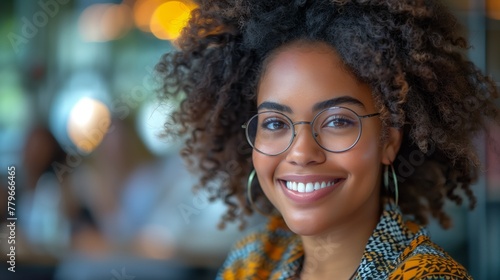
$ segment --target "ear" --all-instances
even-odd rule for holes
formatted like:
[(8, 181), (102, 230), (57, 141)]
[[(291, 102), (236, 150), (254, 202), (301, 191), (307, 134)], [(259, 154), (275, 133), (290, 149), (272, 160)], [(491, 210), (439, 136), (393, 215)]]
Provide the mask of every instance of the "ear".
[(382, 157), (381, 162), (385, 165), (390, 165), (395, 159), (401, 145), (403, 134), (402, 129), (394, 128), (395, 127), (391, 127), (389, 128), (388, 129), (388, 136), (383, 144), (382, 153)]

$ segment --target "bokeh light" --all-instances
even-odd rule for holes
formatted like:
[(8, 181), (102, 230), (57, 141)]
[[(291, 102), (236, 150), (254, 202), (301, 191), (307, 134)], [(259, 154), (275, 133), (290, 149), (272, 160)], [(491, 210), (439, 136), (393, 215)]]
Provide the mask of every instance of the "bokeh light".
[(137, 113), (136, 125), (136, 129), (143, 142), (150, 152), (158, 156), (172, 155), (177, 153), (181, 148), (183, 140), (179, 136), (170, 134), (166, 135), (165, 130), (166, 126), (175, 130), (173, 126), (179, 124), (173, 124), (169, 121), (174, 110), (179, 107), (179, 102), (170, 101), (160, 105), (158, 105), (157, 100), (152, 99), (142, 104)]
[(190, 17), (192, 11), (195, 7), (194, 5), (188, 2), (174, 1), (168, 1), (168, 2), (161, 4), (154, 12), (150, 22), (150, 28), (152, 33), (158, 38), (164, 40), (174, 40), (178, 38), (182, 30), (186, 25)]
[(486, 2), (487, 14), (489, 18), (497, 20), (500, 20), (500, 0), (487, 0)]
[(150, 22), (153, 15), (156, 9), (162, 4), (166, 2), (166, 0), (137, 0), (133, 7), (133, 12), (134, 22), (137, 28), (144, 32), (151, 32), (150, 26)]
[(95, 42), (103, 42), (118, 39), (124, 36), (129, 31), (132, 26), (132, 12), (129, 6), (124, 4), (93, 4), (85, 9), (82, 13), (79, 19), (79, 31), (84, 41)]
[(109, 128), (111, 121), (111, 115), (109, 109), (105, 104), (98, 100), (87, 97), (82, 97), (75, 105), (71, 111), (68, 121), (67, 127), (68, 135), (72, 142), (82, 151), (86, 153), (92, 152), (102, 141)]

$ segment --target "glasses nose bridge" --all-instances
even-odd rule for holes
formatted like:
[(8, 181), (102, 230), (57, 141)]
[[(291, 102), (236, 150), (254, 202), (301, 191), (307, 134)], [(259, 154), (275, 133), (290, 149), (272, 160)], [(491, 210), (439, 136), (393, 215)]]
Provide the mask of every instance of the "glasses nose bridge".
[(295, 128), (296, 125), (300, 125), (307, 124), (312, 125), (313, 122), (311, 121), (299, 121), (297, 122), (292, 122), (292, 125), (294, 129), (293, 131), (294, 131), (293, 137), (295, 138), (297, 134), (297, 132)]

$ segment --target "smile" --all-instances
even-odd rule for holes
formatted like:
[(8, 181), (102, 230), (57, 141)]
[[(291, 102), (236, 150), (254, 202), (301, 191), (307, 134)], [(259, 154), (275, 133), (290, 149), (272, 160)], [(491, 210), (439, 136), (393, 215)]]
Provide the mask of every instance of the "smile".
[(312, 204), (333, 192), (344, 185), (346, 178), (337, 178), (321, 176), (287, 176), (280, 179), (279, 183), (285, 196), (296, 204), (305, 205)]
[(318, 182), (309, 182), (303, 183), (305, 182), (286, 181), (285, 184), (287, 189), (301, 193), (308, 193), (325, 188), (330, 187), (340, 181), (340, 179), (334, 179), (336, 180), (325, 182), (326, 181)]

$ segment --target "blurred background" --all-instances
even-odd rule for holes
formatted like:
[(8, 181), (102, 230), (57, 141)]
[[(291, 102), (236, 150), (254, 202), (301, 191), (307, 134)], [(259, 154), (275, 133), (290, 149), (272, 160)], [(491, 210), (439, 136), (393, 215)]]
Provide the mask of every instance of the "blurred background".
[[(196, 4), (188, 1), (146, 0), (105, 1), (101, 0), (9, 0), (0, 2), (0, 265), (0, 279), (112, 279), (213, 279), (233, 242), (243, 235), (234, 224), (221, 231), (216, 227), (225, 208), (221, 202), (209, 203), (203, 192), (192, 194), (191, 187), (196, 181), (196, 176), (188, 172), (178, 153), (181, 141), (173, 137), (160, 138), (167, 113), (178, 104), (179, 100), (157, 101), (154, 89), (159, 85), (153, 70), (161, 55), (175, 49), (175, 40)], [(477, 139), (477, 148), (484, 165), (484, 173), (475, 188), (479, 203), (472, 213), (464, 207), (447, 205), (454, 219), (454, 227), (445, 233), (434, 222), (430, 227), (433, 238), (469, 269), (475, 279), (500, 279), (500, 172), (499, 147), (493, 143), (500, 143), (500, 129), (492, 127), (490, 135)], [(466, 54), (482, 69), (500, 83), (500, 0), (446, 0), (448, 5), (464, 27), (473, 46)], [(9, 236), (7, 204), (9, 166), (16, 167), (16, 274), (8, 271)], [(249, 231), (262, 219), (255, 217), (249, 224)]]

